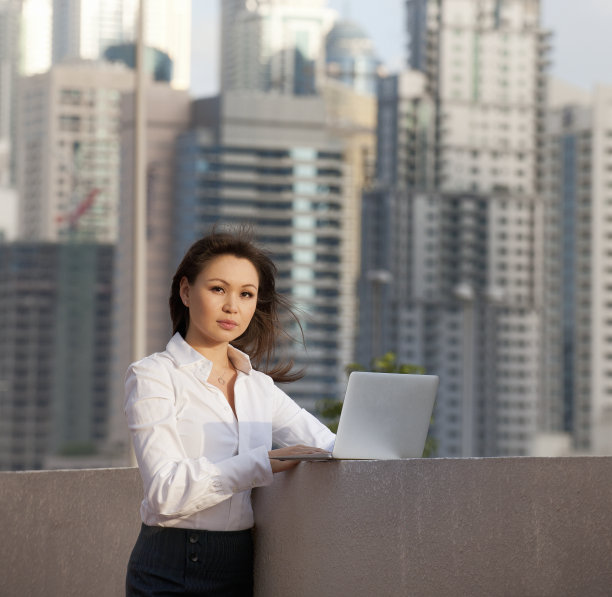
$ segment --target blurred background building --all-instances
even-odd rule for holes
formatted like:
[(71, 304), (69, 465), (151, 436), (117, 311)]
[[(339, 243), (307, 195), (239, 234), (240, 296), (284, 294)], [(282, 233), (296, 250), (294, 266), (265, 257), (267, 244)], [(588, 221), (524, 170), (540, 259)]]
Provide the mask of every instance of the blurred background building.
[(612, 102), (612, 87), (597, 86), (591, 95), (555, 86), (547, 122), (544, 180), (545, 219), (545, 289), (543, 371), (546, 376), (542, 394), (549, 404), (555, 404), (562, 420), (563, 430), (572, 434), (575, 448), (583, 452), (612, 453), (612, 289), (610, 275), (612, 268)]
[(459, 0), (436, 3), (408, 0), (406, 6), (410, 44), (409, 71), (379, 81), (377, 188), (364, 196), (363, 264), (360, 291), (359, 360), (366, 362), (390, 350), (403, 362), (423, 364), (427, 372), (441, 375), (433, 428), (440, 456), (528, 455), (541, 422), (546, 419), (541, 402), (540, 360), (542, 289), (541, 251), (542, 203), (540, 187), (544, 125), (547, 35), (539, 26), (539, 1), (476, 2)]
[(349, 20), (338, 20), (326, 37), (325, 48), (327, 77), (341, 82), (359, 93), (376, 95), (376, 80), (380, 63), (376, 55), (372, 41), (360, 26)]
[(17, 118), (19, 141), (17, 187), (19, 199), (19, 225), (21, 238), (29, 240), (85, 240), (114, 243), (117, 239), (119, 190), (120, 138), (120, 94), (132, 90), (134, 83), (133, 71), (126, 67), (105, 62), (80, 60), (54, 65), (47, 72), (22, 79)]
[[(52, 62), (56, 64), (67, 59), (82, 58), (92, 60), (101, 59), (110, 46), (133, 43), (136, 35), (136, 18), (138, 7), (138, 0), (107, 0), (103, 2), (87, 0), (52, 0), (53, 27)], [(188, 89), (190, 80), (190, 32), (191, 4), (189, 0), (176, 0), (172, 2), (165, 0), (147, 0), (145, 30), (145, 44), (168, 55), (173, 62), (172, 85), (179, 89)]]
[(110, 366), (112, 347), (113, 245), (107, 243), (67, 244), (44, 242), (16, 242), (0, 245), (0, 318), (2, 333), (0, 344), (0, 470), (53, 468), (85, 458), (87, 463), (108, 464), (108, 460), (97, 456), (105, 446), (108, 431)]
[(308, 95), (316, 93), (325, 71), (325, 37), (333, 24), (336, 13), (325, 6), (327, 0), (229, 0), (221, 3), (221, 48), (220, 57), (221, 91), (244, 90), (270, 92), (293, 95)]
[[(326, 125), (325, 102), (319, 97), (310, 98), (227, 92), (218, 99), (199, 102), (195, 107), (194, 130), (182, 137), (179, 147), (177, 199), (180, 217), (176, 222), (177, 258), (212, 225), (229, 226), (252, 225), (258, 239), (270, 252), (279, 269), (279, 289), (293, 300), (300, 313), (305, 337), (305, 347), (287, 345), (282, 354), (292, 354), (298, 368), (308, 366), (307, 377), (291, 385), (291, 395), (313, 409), (318, 398), (337, 395), (339, 382), (343, 381), (343, 366), (352, 356), (352, 320), (343, 317), (343, 308), (355, 301), (350, 268), (344, 267), (343, 251), (352, 221), (348, 212), (355, 207), (355, 194), (349, 194), (348, 173), (350, 166), (343, 160), (344, 140), (331, 134)], [(292, 326), (291, 335), (300, 341), (300, 329)]]

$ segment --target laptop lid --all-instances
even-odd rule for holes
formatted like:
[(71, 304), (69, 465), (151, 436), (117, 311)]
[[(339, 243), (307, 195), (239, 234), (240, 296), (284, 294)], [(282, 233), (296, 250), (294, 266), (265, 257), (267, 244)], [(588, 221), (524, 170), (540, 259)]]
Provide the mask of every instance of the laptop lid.
[(439, 382), (438, 376), (366, 372), (352, 372), (349, 378), (332, 457), (342, 459), (394, 459), (417, 458), (422, 456)]

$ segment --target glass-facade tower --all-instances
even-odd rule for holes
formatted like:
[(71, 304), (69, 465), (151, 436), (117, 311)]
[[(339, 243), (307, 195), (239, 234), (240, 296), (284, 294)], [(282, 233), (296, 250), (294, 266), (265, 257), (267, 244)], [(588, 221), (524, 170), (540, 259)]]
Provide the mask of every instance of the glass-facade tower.
[[(200, 126), (180, 137), (178, 145), (177, 208), (177, 259), (190, 244), (214, 225), (224, 227), (252, 226), (258, 241), (269, 251), (278, 268), (278, 289), (289, 297), (297, 308), (304, 334), (304, 345), (290, 341), (282, 348), (284, 356), (291, 355), (297, 368), (307, 366), (306, 377), (290, 386), (291, 396), (312, 409), (318, 399), (335, 397), (344, 378), (343, 369), (351, 357), (342, 353), (342, 335), (348, 333), (341, 323), (343, 303), (347, 298), (347, 285), (342, 265), (344, 239), (343, 218), (346, 200), (344, 188), (345, 168), (341, 143), (325, 134), (324, 121), (316, 118), (323, 103), (318, 99), (276, 98), (277, 119), (275, 125), (271, 125), (264, 110), (269, 101), (260, 95), (224, 97), (221, 124), (217, 131)], [(294, 339), (301, 340), (300, 328), (295, 325), (289, 330)], [(243, 118), (243, 101), (250, 105), (249, 118)], [(209, 109), (214, 110), (218, 103), (210, 102)], [(311, 128), (302, 129), (307, 119)]]

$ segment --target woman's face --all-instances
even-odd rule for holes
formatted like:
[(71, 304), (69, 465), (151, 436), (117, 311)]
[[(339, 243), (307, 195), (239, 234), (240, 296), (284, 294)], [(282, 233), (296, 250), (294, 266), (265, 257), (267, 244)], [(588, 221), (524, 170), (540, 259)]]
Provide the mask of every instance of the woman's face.
[(208, 262), (191, 286), (185, 276), (180, 283), (180, 294), (184, 304), (189, 308), (189, 325), (185, 340), (194, 347), (211, 347), (233, 341), (245, 332), (255, 312), (259, 282), (257, 270), (249, 260), (231, 255), (221, 255)]

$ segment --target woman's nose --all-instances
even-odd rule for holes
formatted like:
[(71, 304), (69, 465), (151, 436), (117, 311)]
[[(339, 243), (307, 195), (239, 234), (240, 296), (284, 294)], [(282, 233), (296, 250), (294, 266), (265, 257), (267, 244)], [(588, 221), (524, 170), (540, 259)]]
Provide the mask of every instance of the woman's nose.
[(227, 295), (226, 296), (226, 300), (224, 306), (224, 310), (227, 312), (235, 312), (236, 310), (236, 299), (233, 295), (229, 294)]

